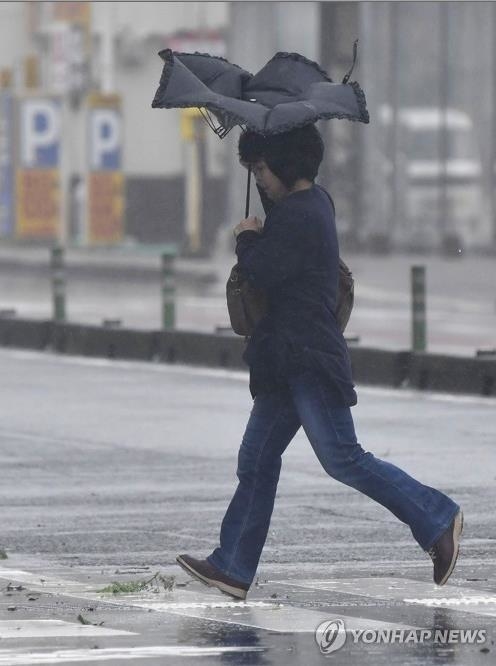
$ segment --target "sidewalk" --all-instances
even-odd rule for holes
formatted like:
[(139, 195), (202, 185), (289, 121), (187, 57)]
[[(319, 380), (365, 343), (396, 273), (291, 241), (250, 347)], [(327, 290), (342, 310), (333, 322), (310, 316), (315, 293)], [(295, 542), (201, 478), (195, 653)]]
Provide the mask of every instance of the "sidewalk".
[[(347, 332), (351, 337), (359, 336), (361, 345), (390, 350), (408, 349), (410, 345), (411, 313), (411, 268), (415, 265), (426, 266), (426, 279), (428, 351), (473, 357), (478, 349), (494, 349), (496, 345), (496, 269), (493, 257), (467, 254), (455, 257), (395, 254), (385, 256), (342, 252), (355, 278), (355, 305)], [(171, 247), (164, 245), (127, 245), (114, 248), (70, 248), (66, 250), (67, 281), (71, 321), (94, 323), (110, 316), (121, 319), (132, 327), (157, 327), (159, 308), (157, 287), (160, 283), (161, 254)], [(224, 285), (236, 259), (228, 237), (210, 258), (177, 257), (175, 261), (177, 328), (211, 332), (219, 325), (228, 325)], [(23, 316), (43, 318), (50, 315), (50, 251), (48, 247), (30, 247), (2, 242), (0, 246), (0, 273), (2, 277), (0, 304), (3, 308), (16, 308)]]
[[(162, 253), (170, 251), (173, 246), (166, 244), (154, 245), (126, 245), (104, 248), (83, 248), (71, 247), (65, 249), (65, 262), (68, 272), (72, 274), (119, 278), (127, 277), (144, 279), (159, 276)], [(44, 273), (49, 272), (50, 262), (50, 248), (44, 247), (23, 246), (0, 241), (0, 270), (33, 271)], [(210, 283), (217, 281), (217, 271), (211, 258), (177, 257), (175, 261), (175, 272), (178, 279), (184, 282)]]

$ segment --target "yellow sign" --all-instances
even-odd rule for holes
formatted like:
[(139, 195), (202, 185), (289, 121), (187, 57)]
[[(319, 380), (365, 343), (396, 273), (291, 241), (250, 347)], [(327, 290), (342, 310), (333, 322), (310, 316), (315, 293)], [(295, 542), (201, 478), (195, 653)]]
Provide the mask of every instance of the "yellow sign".
[(124, 205), (124, 182), (122, 173), (115, 171), (98, 171), (88, 173), (88, 242), (92, 245), (102, 245), (113, 244), (121, 241), (123, 232), (122, 225)]
[(17, 237), (25, 239), (50, 239), (58, 237), (60, 221), (60, 203), (61, 199), (59, 169), (23, 169), (16, 172), (16, 185)]
[(87, 101), (88, 107), (95, 108), (99, 108), (120, 109), (121, 105), (121, 98), (120, 94), (116, 93), (103, 93), (99, 91), (90, 91), (87, 96)]
[(195, 124), (197, 120), (203, 118), (203, 117), (199, 109), (195, 107), (185, 108), (180, 110), (180, 130), (182, 139), (186, 141), (190, 141), (194, 139), (196, 135), (195, 128)]

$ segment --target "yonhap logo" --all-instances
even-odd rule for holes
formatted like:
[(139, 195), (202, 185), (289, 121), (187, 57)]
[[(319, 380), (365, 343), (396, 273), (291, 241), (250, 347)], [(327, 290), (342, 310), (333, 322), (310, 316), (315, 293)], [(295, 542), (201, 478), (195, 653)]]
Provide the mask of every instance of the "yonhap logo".
[[(348, 632), (354, 645), (361, 643), (368, 645), (375, 644), (415, 644), (432, 642), (440, 645), (459, 644), (467, 644), (472, 645), (485, 643), (487, 638), (487, 631), (483, 629), (432, 628), (433, 629), (386, 625), (384, 628), (378, 627), (376, 622), (376, 628), (349, 628)], [(330, 655), (343, 647), (347, 640), (347, 633), (344, 619), (339, 618), (324, 621), (315, 629), (315, 640), (322, 654)]]
[(333, 620), (327, 620), (321, 623), (317, 628), (315, 632), (315, 639), (322, 654), (330, 654), (342, 648), (346, 641), (347, 636), (344, 621), (341, 619), (335, 619)]

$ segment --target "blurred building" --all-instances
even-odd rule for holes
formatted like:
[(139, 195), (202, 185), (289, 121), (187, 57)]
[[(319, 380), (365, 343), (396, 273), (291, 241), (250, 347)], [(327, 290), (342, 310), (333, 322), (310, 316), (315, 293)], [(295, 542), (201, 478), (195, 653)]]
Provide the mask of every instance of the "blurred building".
[[(181, 119), (181, 111), (150, 108), (163, 66), (157, 52), (163, 48), (217, 53), (255, 73), (278, 51), (297, 51), (320, 64), (338, 82), (351, 65), (353, 40), (359, 38), (359, 57), (353, 76), (365, 89), (371, 120), (367, 126), (342, 120), (319, 123), (328, 147), (319, 180), (330, 189), (336, 203), (339, 231), (343, 247), (387, 251), (391, 249), (458, 252), (467, 248), (485, 249), (496, 246), (494, 167), (496, 160), (496, 87), (495, 83), (496, 3), (442, 2), (85, 2), (0, 3), (0, 69), (10, 68), (15, 88), (36, 87), (64, 95), (69, 113), (65, 136), (67, 192), (71, 192), (69, 236), (76, 238), (81, 205), (81, 177), (86, 165), (84, 100), (89, 90), (119, 94), (122, 113), (122, 168), (125, 178), (125, 235), (142, 242), (175, 242), (187, 246), (186, 219), (191, 218), (190, 192), (199, 200), (200, 253), (212, 250), (219, 228), (230, 228), (243, 216), (246, 172), (236, 162), (237, 129), (221, 141), (208, 130), (203, 133), (195, 119)], [(183, 123), (189, 122), (197, 139), (197, 151), (192, 153), (191, 133)], [(254, 191), (251, 211), (261, 212)], [(64, 12), (74, 14), (72, 22), (59, 20)], [(190, 181), (192, 170), (200, 172)]]
[[(163, 64), (157, 52), (168, 47), (180, 51), (206, 51), (225, 56), (226, 48), (225, 32), (229, 7), (227, 2), (59, 2), (25, 3), (0, 3), (0, 68), (12, 72), (12, 88), (21, 95), (29, 91), (62, 96), (67, 103), (64, 124), (65, 187), (67, 191), (68, 240), (77, 240), (84, 178), (88, 157), (85, 102), (90, 91), (118, 95), (122, 117), (122, 170), (125, 176), (125, 233), (128, 238), (143, 242), (184, 242), (185, 196), (185, 166), (187, 162), (187, 143), (181, 133), (181, 112), (151, 109), (151, 103), (159, 81)], [(201, 132), (204, 137), (202, 156), (202, 244), (210, 246), (214, 242), (215, 230), (224, 214), (223, 201), (225, 168), (224, 159), (225, 149), (212, 134)], [(29, 70), (36, 72), (29, 80)]]
[[(343, 247), (384, 252), (394, 249), (408, 251), (461, 253), (467, 249), (482, 251), (496, 247), (496, 205), (494, 180), (496, 159), (496, 64), (496, 3), (444, 2), (355, 2), (285, 3), (233, 2), (231, 8), (228, 57), (256, 72), (276, 50), (297, 51), (319, 62), (335, 81), (340, 81), (351, 64), (353, 41), (359, 38), (359, 57), (353, 75), (365, 90), (371, 119), (369, 126), (337, 119), (319, 123), (328, 146), (319, 178), (330, 189), (336, 204), (338, 228)], [(229, 190), (229, 219), (239, 218), (245, 184), (232, 161)], [(228, 159), (235, 152), (233, 140)]]

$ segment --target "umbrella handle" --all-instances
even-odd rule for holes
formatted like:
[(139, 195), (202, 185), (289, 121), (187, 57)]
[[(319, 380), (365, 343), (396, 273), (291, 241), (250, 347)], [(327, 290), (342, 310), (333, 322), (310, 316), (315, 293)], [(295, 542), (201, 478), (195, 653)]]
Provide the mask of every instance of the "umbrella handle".
[(247, 189), (246, 197), (245, 212), (245, 218), (247, 218), (249, 214), (250, 201), (250, 197), (251, 175), (251, 166), (248, 167)]

